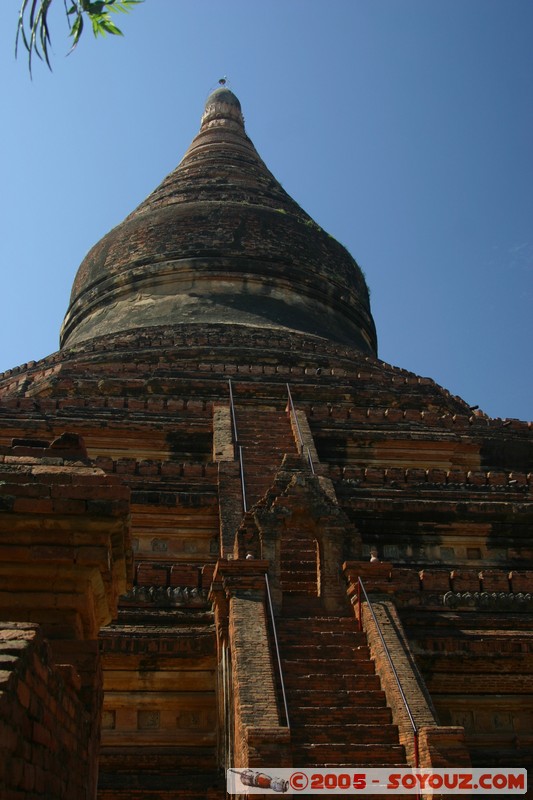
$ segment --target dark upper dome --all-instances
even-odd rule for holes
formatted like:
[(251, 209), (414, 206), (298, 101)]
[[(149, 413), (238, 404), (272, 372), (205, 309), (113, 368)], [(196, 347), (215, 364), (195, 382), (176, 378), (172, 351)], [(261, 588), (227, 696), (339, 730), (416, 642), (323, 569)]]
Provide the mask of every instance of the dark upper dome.
[(91, 249), (78, 270), (61, 333), (62, 348), (99, 336), (155, 325), (206, 324), (237, 324), (310, 333), (375, 354), (376, 348), (375, 328), (370, 311), (367, 286), (360, 269), (346, 249), (326, 233), (287, 194), (266, 167), (245, 132), (240, 102), (230, 90), (221, 86), (208, 97), (199, 132), (179, 165), (138, 208)]
[(206, 103), (206, 109), (208, 105), (209, 107), (220, 109), (223, 104), (235, 107), (238, 111), (242, 118), (240, 102), (233, 92), (224, 86), (220, 86), (210, 94)]

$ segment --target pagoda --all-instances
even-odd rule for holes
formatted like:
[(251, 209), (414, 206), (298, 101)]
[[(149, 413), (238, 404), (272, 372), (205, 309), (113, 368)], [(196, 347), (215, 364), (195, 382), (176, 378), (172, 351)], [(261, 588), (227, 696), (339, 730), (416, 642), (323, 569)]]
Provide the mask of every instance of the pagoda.
[(226, 769), (258, 771), (284, 767), (533, 767), (533, 440), (531, 423), (490, 418), (432, 381), (379, 360), (366, 280), (354, 258), (288, 195), (263, 162), (246, 132), (240, 102), (224, 84), (208, 96), (199, 131), (177, 168), (122, 222), (93, 247), (78, 269), (60, 335), (60, 351), (0, 375), (0, 681), (0, 792), (5, 798), (75, 800), (223, 800)]

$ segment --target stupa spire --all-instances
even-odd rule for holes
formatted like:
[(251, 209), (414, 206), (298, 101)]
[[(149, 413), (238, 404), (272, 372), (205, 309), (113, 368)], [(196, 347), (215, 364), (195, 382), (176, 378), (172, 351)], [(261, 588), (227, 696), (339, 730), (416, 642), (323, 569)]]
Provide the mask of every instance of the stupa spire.
[(201, 129), (205, 129), (214, 120), (231, 120), (236, 122), (244, 127), (244, 120), (240, 103), (236, 95), (225, 85), (225, 79), (220, 79), (219, 84), (223, 80), (224, 84), (222, 84), (208, 96), (201, 122)]
[(245, 130), (240, 101), (226, 85), (221, 85), (207, 97), (199, 131), (176, 169), (168, 175), (154, 192), (91, 250), (78, 269), (61, 335), (62, 348), (102, 335), (157, 325), (204, 324), (232, 324), (297, 331), (348, 344), (368, 353), (376, 351), (376, 339), (365, 280), (355, 261), (343, 247), (318, 226), (286, 192), (265, 165)]

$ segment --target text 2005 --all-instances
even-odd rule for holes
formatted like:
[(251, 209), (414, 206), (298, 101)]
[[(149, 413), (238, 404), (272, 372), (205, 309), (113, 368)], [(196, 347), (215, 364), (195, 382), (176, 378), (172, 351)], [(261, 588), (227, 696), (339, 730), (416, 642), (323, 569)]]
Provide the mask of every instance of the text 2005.
[(312, 774), (310, 781), (312, 789), (320, 790), (327, 789), (366, 789), (366, 775), (357, 773), (353, 774), (343, 773), (339, 774), (329, 773)]

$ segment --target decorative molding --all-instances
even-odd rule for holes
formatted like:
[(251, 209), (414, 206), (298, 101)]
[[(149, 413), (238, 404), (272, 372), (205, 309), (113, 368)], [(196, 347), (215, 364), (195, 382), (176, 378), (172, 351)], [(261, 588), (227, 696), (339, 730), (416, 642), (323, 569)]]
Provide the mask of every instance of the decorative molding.
[(120, 602), (121, 606), (147, 606), (168, 607), (206, 607), (210, 605), (207, 598), (208, 593), (206, 589), (191, 588), (187, 587), (137, 586), (120, 598)]
[(482, 610), (491, 610), (521, 612), (529, 612), (533, 611), (533, 594), (528, 592), (527, 593), (499, 592), (455, 592), (449, 591), (444, 595), (443, 600), (444, 605), (453, 609), (461, 607), (474, 608)]

